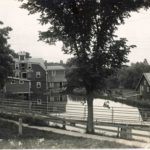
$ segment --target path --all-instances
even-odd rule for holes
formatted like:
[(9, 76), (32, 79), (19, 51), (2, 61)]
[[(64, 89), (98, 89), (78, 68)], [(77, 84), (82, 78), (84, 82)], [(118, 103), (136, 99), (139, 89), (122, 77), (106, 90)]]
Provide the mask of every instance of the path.
[[(141, 148), (150, 148), (150, 143), (146, 143), (137, 141), (126, 140), (124, 139), (120, 139), (109, 137), (102, 136), (98, 135), (93, 135), (89, 134), (81, 133), (74, 132), (61, 129), (59, 129), (48, 127), (42, 127), (34, 126), (30, 126), (27, 124), (23, 123), (23, 126), (26, 127), (30, 128), (35, 129), (46, 131), (50, 131), (55, 133), (68, 135), (76, 137), (80, 137), (94, 139), (102, 141), (107, 141), (114, 142), (130, 146)], [(17, 123), (19, 122), (6, 119), (0, 118), (1, 120), (9, 122), (14, 122), (12, 123), (19, 124)]]

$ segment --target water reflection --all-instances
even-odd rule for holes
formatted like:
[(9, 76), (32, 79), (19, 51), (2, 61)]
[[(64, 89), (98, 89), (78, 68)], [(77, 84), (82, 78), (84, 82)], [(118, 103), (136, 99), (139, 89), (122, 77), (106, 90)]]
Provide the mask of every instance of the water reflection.
[(57, 94), (58, 95), (54, 95), (50, 97), (48, 104), (48, 110), (49, 112), (58, 113), (62, 113), (66, 112), (67, 99), (67, 95)]
[[(105, 99), (95, 98), (93, 102), (93, 105), (96, 106), (102, 106), (100, 107), (104, 106), (104, 103), (109, 103), (109, 107), (123, 107), (130, 108), (134, 108), (134, 107), (126, 105), (127, 104), (123, 104), (118, 102), (114, 102), (107, 99)], [(68, 95), (67, 104), (73, 104), (76, 103), (74, 104), (86, 103), (86, 98), (82, 96), (70, 95)]]
[[(105, 99), (95, 98), (93, 102), (94, 112), (94, 119), (97, 121), (104, 121), (128, 123), (141, 123), (142, 119), (141, 115), (138, 109), (138, 108), (130, 106), (117, 102), (111, 101), (107, 99)], [(70, 113), (73, 117), (77, 116), (81, 118), (87, 119), (87, 103), (85, 97), (72, 95), (68, 95), (66, 109), (66, 114), (68, 117)], [(71, 110), (70, 108), (71, 106)]]
[[(140, 124), (143, 120), (146, 121), (145, 118), (150, 114), (146, 112), (141, 109), (117, 102), (112, 101), (105, 99), (95, 98), (93, 102), (94, 112), (94, 120), (97, 121), (119, 122), (124, 123), (133, 123)], [(48, 105), (49, 109), (49, 112), (58, 113), (59, 113), (60, 116), (63, 117), (70, 119), (78, 119), (87, 120), (87, 105), (86, 98), (82, 96), (68, 95), (56, 95), (53, 97), (51, 97), (51, 99)]]

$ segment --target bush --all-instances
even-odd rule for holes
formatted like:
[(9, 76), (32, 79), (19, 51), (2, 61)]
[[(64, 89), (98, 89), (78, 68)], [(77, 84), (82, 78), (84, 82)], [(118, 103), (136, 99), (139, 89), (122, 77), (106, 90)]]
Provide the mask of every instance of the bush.
[[(23, 123), (26, 123), (30, 125), (41, 126), (48, 126), (48, 125), (47, 121), (33, 117), (22, 117), (23, 121)], [(0, 117), (3, 118), (11, 120), (18, 121), (20, 117), (21, 116), (8, 114), (0, 113)]]

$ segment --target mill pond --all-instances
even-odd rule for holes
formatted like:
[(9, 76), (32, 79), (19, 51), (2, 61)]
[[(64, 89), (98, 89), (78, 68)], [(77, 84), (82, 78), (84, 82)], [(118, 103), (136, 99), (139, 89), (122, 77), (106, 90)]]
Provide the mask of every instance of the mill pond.
[[(123, 124), (128, 127), (128, 124), (132, 125), (149, 125), (149, 120), (145, 121), (143, 120), (143, 116), (147, 116), (146, 115), (149, 110), (142, 110), (139, 108), (134, 107), (123, 104), (118, 102), (114, 102), (106, 99), (102, 99), (96, 98), (98, 99), (94, 99), (93, 105), (94, 115), (94, 121), (95, 123), (100, 122), (107, 123), (114, 123)], [(62, 105), (60, 104), (61, 107), (57, 108), (55, 107), (54, 109), (56, 113), (52, 114), (59, 116), (57, 117), (64, 118), (70, 120), (81, 120), (86, 121), (87, 119), (87, 104), (84, 98), (83, 97), (71, 96), (67, 96), (67, 100), (65, 106), (65, 111), (60, 113), (59, 111), (62, 109)], [(99, 129), (95, 131), (97, 132), (97, 133), (105, 135), (113, 136), (117, 136), (117, 131), (118, 129), (114, 126), (97, 125), (95, 124), (95, 127)], [(86, 124), (79, 124), (78, 123), (74, 124), (66, 125), (66, 129), (84, 133), (86, 132)], [(146, 137), (142, 137), (132, 136), (134, 139), (141, 140), (149, 141), (149, 133), (146, 131), (142, 131), (134, 130), (133, 128), (132, 133), (135, 134), (142, 134), (146, 135)], [(59, 124), (55, 123), (54, 124), (59, 126)], [(53, 124), (54, 123), (50, 124), (53, 125)]]
[[(122, 122), (131, 123), (141, 123), (142, 119), (141, 113), (139, 109), (139, 108), (134, 107), (123, 104), (118, 102), (114, 102), (106, 99), (102, 99), (96, 98), (98, 99), (94, 99), (93, 103), (94, 111), (94, 120), (109, 121), (118, 122), (118, 121)], [(82, 98), (84, 97), (71, 96), (67, 96), (66, 108), (65, 113), (59, 114), (65, 116), (78, 118), (85, 119), (86, 119), (87, 115), (87, 104), (85, 99)]]

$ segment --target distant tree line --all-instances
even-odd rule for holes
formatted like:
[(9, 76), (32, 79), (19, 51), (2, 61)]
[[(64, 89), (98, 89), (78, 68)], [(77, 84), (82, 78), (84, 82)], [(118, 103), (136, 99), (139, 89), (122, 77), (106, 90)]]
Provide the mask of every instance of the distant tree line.
[(117, 88), (121, 87), (129, 89), (135, 89), (143, 73), (147, 73), (150, 72), (150, 65), (148, 63), (142, 62), (136, 62), (138, 63), (133, 63), (129, 66), (124, 66), (120, 69), (113, 75), (106, 79), (106, 84), (107, 88)]

